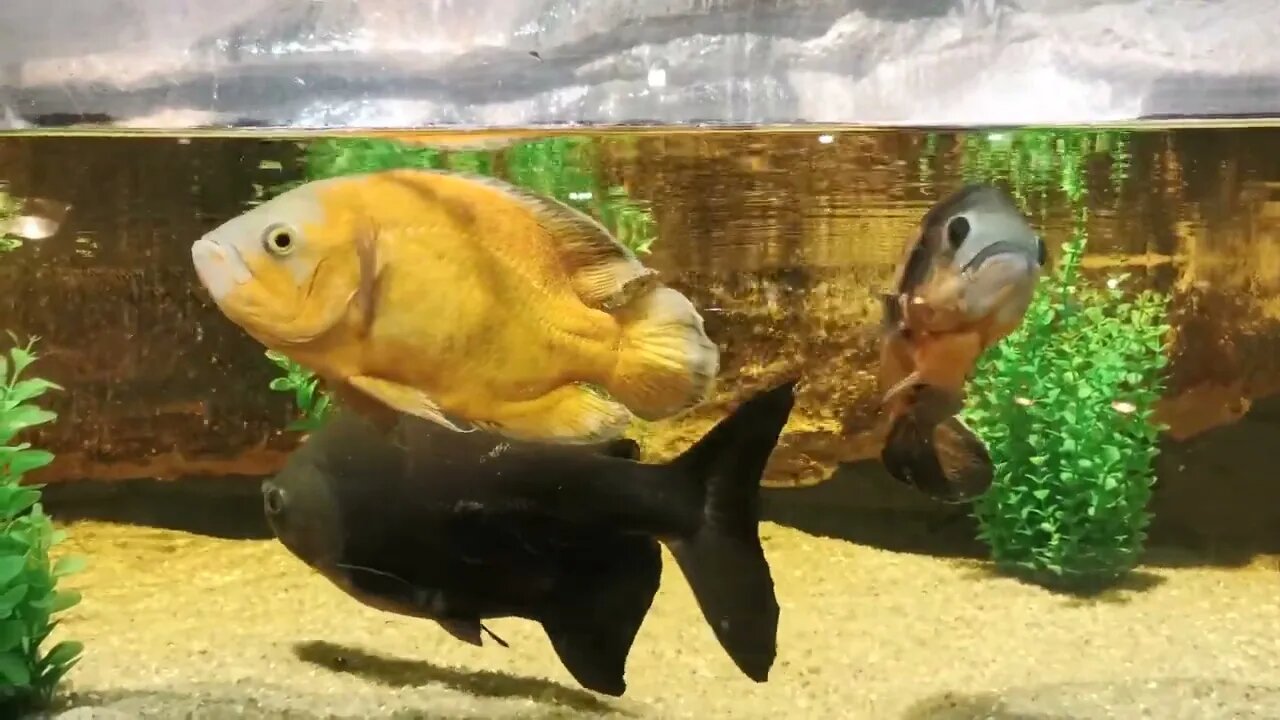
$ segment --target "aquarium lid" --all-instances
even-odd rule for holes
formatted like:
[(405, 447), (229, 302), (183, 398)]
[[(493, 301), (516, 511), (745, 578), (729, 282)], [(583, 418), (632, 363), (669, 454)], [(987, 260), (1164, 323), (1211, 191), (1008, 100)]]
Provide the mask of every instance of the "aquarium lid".
[(0, 129), (93, 125), (157, 129), (214, 127), (399, 128), (432, 125), (506, 127), (569, 124), (732, 124), (844, 123), (921, 126), (1056, 124), (1122, 124), (1143, 118), (1280, 116), (1280, 3), (1269, 0), (665, 0), (241, 0), (234, 2), (157, 2), (150, 0), (5, 0), (0, 3)]

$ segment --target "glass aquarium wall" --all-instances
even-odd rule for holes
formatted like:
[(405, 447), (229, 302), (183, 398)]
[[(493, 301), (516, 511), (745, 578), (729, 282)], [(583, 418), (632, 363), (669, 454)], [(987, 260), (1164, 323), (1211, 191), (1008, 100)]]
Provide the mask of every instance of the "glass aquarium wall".
[[(1280, 434), (1280, 129), (938, 131), (689, 131), (414, 133), (296, 139), (237, 137), (0, 137), (0, 329), (7, 330), (0, 397), (5, 544), (0, 544), (0, 679), (63, 712), (90, 705), (119, 717), (768, 718), (1280, 717), (1278, 676), (1280, 488), (1270, 455)], [(587, 213), (695, 305), (721, 355), (715, 394), (683, 416), (630, 426), (642, 462), (658, 465), (676, 458), (757, 393), (797, 376), (796, 404), (763, 473), (760, 532), (781, 612), (776, 657), (766, 683), (751, 682), (724, 653), (667, 548), (660, 587), (631, 648), (622, 697), (589, 691), (568, 672), (536, 624), (515, 618), (485, 621), (501, 642), (468, 643), (433, 621), (384, 612), (344, 593), (276, 541), (265, 519), (261, 486), (340, 403), (307, 368), (267, 349), (216, 308), (193, 271), (191, 243), (221, 223), (310, 180), (412, 166), (495, 177)], [(880, 393), (882, 300), (928, 208), (969, 182), (1004, 186), (1044, 241), (1049, 260), (1022, 325), (977, 360), (960, 416), (988, 450), (994, 470), (990, 488), (971, 502), (944, 502), (891, 476), (880, 458), (887, 431)]]
[(1280, 53), (1269, 30), (1280, 23), (1280, 7), (1266, 0), (1120, 0), (1080, 2), (1056, 0), (808, 0), (802, 3), (761, 0), (408, 0), (244, 0), (228, 7), (187, 3), (7, 0), (0, 9), (0, 129), (65, 127), (323, 129), (561, 125), (854, 123), (896, 126), (984, 126), (1122, 123), (1151, 118), (1273, 118), (1280, 110)]

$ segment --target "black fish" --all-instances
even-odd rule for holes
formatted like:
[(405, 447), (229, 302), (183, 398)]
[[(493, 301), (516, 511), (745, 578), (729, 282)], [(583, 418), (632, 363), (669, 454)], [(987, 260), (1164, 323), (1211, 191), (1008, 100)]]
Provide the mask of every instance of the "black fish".
[(586, 688), (616, 697), (625, 691), (624, 664), (660, 582), (660, 539), (671, 549), (718, 641), (742, 672), (757, 682), (766, 681), (775, 657), (779, 612), (770, 571), (758, 537), (759, 487), (762, 473), (794, 404), (794, 380), (753, 396), (675, 460), (661, 465), (635, 462), (636, 445), (627, 439), (589, 448), (516, 442), (480, 431), (459, 435), (422, 419), (402, 415), (388, 434), (357, 414), (340, 411), (296, 450), (278, 475), (262, 484), (266, 514), (274, 533), (289, 550), (362, 602), (391, 612), (435, 620), (459, 639), (479, 645), (487, 618), (518, 617), (540, 622), (565, 668)]

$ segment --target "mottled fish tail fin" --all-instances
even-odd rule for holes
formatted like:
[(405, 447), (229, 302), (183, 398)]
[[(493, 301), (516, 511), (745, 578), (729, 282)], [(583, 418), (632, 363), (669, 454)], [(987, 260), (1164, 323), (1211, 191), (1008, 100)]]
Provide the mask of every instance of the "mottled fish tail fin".
[(704, 401), (713, 391), (719, 367), (719, 349), (706, 334), (702, 318), (687, 297), (672, 288), (657, 286), (615, 313), (622, 326), (622, 338), (616, 367), (606, 390), (640, 419), (653, 421), (672, 416)]
[(794, 405), (794, 388), (798, 380), (790, 380), (753, 396), (669, 465), (672, 469), (704, 486), (703, 518), (700, 528), (692, 535), (667, 542), (719, 642), (743, 673), (757, 682), (766, 681), (775, 658), (779, 612), (771, 572), (759, 538), (760, 482), (766, 465)]

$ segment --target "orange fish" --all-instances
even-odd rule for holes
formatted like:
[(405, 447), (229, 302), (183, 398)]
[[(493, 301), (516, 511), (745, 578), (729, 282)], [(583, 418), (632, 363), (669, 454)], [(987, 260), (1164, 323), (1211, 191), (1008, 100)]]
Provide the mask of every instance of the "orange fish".
[(620, 436), (635, 415), (648, 421), (670, 417), (702, 402), (713, 390), (720, 352), (705, 332), (701, 315), (684, 295), (664, 285), (598, 222), (569, 206), (495, 179), (437, 171), (401, 169), (314, 181), (288, 191), (224, 223), (192, 244), (192, 258), (200, 280), (222, 312), (258, 341), (315, 372), (356, 409), (382, 408), (421, 417), (456, 431), (483, 429), (515, 439), (571, 444), (600, 442)]
[(1025, 219), (1012, 197), (994, 185), (969, 185), (935, 205), (922, 219), (920, 232), (906, 248), (892, 294), (885, 296), (880, 371), (882, 405), (890, 419), (890, 431), (881, 456), (892, 476), (936, 498), (951, 502), (964, 502), (987, 490), (994, 474), (986, 447), (957, 416), (963, 406), (964, 387), (977, 361), (986, 349), (1015, 330), (1025, 314), (1048, 256), (1043, 243)]

